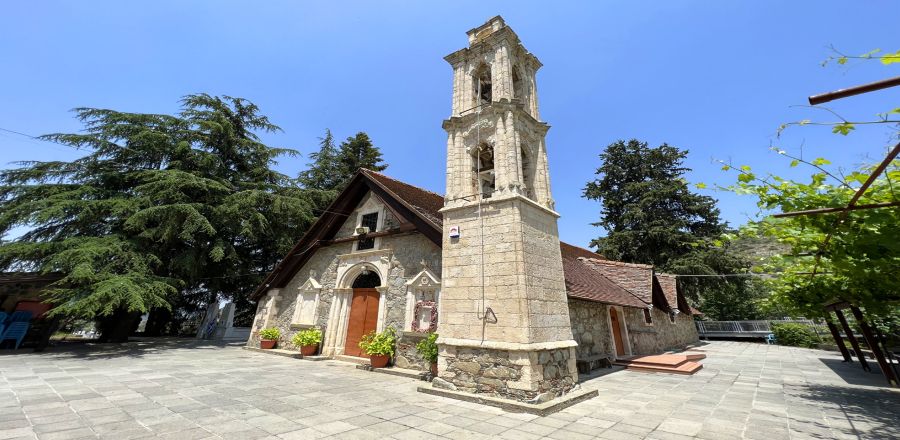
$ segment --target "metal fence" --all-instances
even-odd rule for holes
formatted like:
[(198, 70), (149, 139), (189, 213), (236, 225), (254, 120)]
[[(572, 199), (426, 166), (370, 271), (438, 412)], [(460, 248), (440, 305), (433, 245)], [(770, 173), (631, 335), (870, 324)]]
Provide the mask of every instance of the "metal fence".
[(772, 324), (781, 323), (796, 323), (806, 325), (810, 327), (820, 336), (828, 334), (827, 326), (807, 319), (801, 320), (759, 320), (737, 321), (695, 321), (700, 337), (707, 336), (734, 337), (764, 337), (772, 332)]

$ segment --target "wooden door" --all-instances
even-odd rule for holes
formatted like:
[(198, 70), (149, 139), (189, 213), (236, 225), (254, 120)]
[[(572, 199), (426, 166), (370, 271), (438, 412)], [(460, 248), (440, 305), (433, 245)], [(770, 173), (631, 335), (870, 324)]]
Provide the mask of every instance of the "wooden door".
[(347, 335), (344, 348), (344, 354), (351, 356), (364, 356), (358, 344), (362, 337), (369, 332), (376, 330), (378, 316), (379, 295), (377, 290), (373, 288), (354, 288), (350, 308), (350, 315), (348, 324)]
[(625, 355), (623, 339), (621, 331), (621, 327), (618, 314), (615, 308), (611, 307), (609, 308), (610, 322), (612, 329), (616, 354), (617, 356), (621, 356)]

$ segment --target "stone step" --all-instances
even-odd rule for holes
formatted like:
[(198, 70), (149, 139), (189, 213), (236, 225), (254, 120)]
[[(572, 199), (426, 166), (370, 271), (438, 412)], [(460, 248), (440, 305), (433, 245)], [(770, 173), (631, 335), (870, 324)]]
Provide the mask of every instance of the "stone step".
[(370, 359), (366, 357), (367, 358), (353, 356), (343, 355), (338, 355), (333, 358), (336, 360), (363, 365), (370, 364)]
[(686, 362), (676, 367), (660, 366), (648, 366), (632, 365), (625, 367), (629, 370), (644, 372), (658, 372), (676, 374), (691, 375), (702, 369), (702, 364), (694, 362)]
[(662, 355), (638, 356), (616, 360), (613, 364), (624, 366), (628, 369), (639, 371), (652, 372), (663, 372), (679, 374), (692, 374), (701, 369), (702, 365), (695, 361), (706, 357), (702, 355), (691, 354), (687, 355), (681, 354), (664, 354)]

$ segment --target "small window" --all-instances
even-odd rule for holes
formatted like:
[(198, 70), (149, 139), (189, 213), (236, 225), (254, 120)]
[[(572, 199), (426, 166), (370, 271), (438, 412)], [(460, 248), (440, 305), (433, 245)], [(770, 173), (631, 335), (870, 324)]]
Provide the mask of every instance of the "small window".
[[(360, 225), (362, 227), (367, 227), (370, 233), (377, 231), (378, 213), (370, 213), (362, 215)], [(364, 250), (373, 249), (375, 244), (375, 238), (369, 237), (362, 237), (357, 243), (357, 250)]]
[(652, 313), (651, 309), (647, 308), (644, 308), (643, 310), (642, 308), (644, 319), (645, 324), (651, 325), (652, 323)]
[(513, 84), (514, 98), (518, 99), (523, 102), (525, 101), (524, 85), (521, 76), (520, 76), (518, 67), (513, 69), (512, 80), (513, 78)]
[(523, 145), (520, 150), (522, 173), (522, 183), (524, 186), (524, 192), (527, 197), (534, 197), (533, 189), (534, 185), (533, 179), (534, 173), (532, 162), (528, 152), (527, 146)]

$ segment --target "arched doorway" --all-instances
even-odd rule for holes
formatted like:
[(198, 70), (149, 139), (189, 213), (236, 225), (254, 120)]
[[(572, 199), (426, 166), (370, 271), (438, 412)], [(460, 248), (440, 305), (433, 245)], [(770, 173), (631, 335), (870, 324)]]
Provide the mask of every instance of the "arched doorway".
[(362, 337), (369, 332), (376, 330), (377, 326), (380, 294), (376, 288), (381, 285), (381, 280), (376, 272), (364, 270), (354, 280), (352, 284), (352, 294), (346, 339), (344, 347), (344, 354), (352, 356), (364, 356), (358, 345)]

